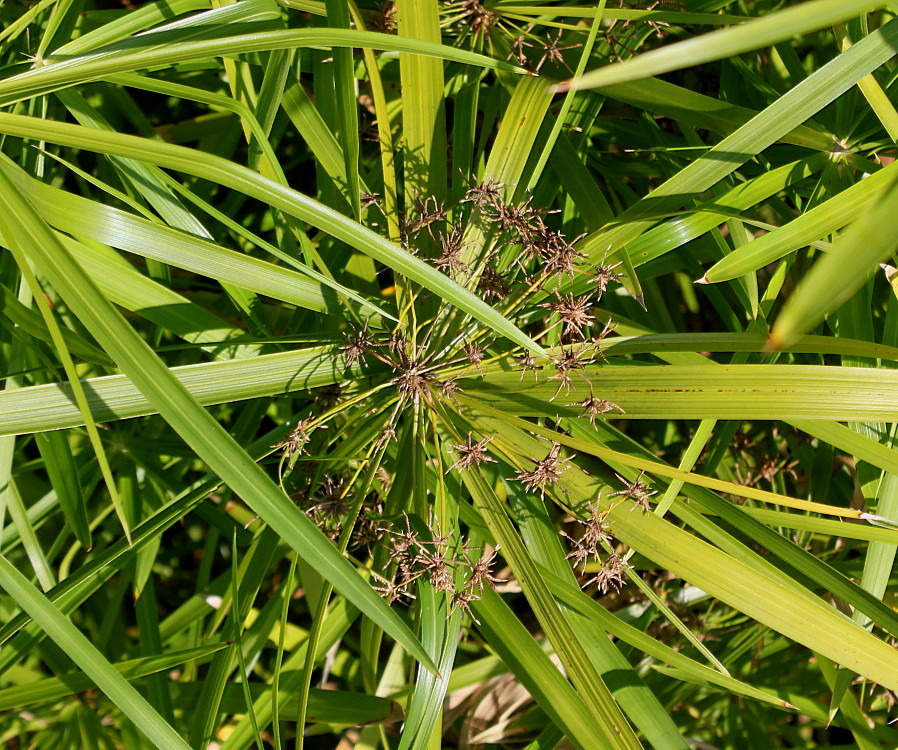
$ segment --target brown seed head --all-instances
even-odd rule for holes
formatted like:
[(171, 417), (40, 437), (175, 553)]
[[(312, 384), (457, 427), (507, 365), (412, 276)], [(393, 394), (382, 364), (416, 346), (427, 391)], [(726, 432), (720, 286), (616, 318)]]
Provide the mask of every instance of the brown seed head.
[(547, 457), (540, 461), (532, 460), (535, 465), (531, 471), (517, 471), (516, 480), (522, 482), (528, 491), (539, 489), (541, 496), (544, 496), (547, 485), (557, 482), (564, 470), (568, 468), (566, 464), (573, 459), (569, 458), (560, 458), (561, 443), (553, 442)]
[(459, 457), (454, 464), (450, 466), (447, 472), (453, 469), (467, 469), (473, 466), (478, 466), (482, 463), (487, 462), (497, 462), (493, 458), (489, 456), (486, 449), (486, 445), (491, 441), (493, 436), (490, 436), (479, 441), (475, 442), (473, 438), (473, 433), (469, 432), (464, 444), (451, 446), (451, 450), (456, 453)]

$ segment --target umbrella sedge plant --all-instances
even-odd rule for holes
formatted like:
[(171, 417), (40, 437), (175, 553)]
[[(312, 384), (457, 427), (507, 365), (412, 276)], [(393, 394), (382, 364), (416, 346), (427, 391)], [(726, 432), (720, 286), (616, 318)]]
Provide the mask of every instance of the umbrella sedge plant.
[(111, 3), (81, 1), (2, 6), (0, 97), (0, 364), (0, 738), (9, 747), (319, 748), (538, 747), (616, 748), (894, 747), (898, 624), (891, 581), (898, 531), (895, 440), (898, 345), (893, 170), (896, 23), (891, 4), (816, 0), (795, 4), (617, 0), (562, 5), (498, 2), (254, 0)]

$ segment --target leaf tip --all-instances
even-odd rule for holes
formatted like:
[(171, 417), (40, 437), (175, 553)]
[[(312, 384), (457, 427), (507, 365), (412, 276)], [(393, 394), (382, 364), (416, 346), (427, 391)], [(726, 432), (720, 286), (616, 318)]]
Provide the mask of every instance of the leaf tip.
[(706, 275), (704, 275), (700, 278), (695, 280), (693, 283), (697, 285), (708, 285), (712, 282), (708, 279)]

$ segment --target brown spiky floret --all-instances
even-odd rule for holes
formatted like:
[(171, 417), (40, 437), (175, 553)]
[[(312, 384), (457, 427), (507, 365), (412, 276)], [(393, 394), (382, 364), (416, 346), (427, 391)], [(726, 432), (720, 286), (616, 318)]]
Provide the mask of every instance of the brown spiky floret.
[(418, 532), (412, 529), (410, 520), (406, 514), (404, 531), (385, 527), (379, 530), (389, 539), (390, 561), (396, 565), (394, 575), (388, 579), (378, 574), (374, 575), (383, 585), (375, 588), (391, 603), (405, 597), (411, 599), (415, 598), (410, 592), (410, 585), (420, 578), (426, 579), (435, 590), (449, 594), (453, 609), (461, 608), (473, 617), (469, 605), (479, 599), (486, 584), (493, 587), (505, 581), (494, 576), (491, 569), (498, 548), (483, 553), (477, 561), (472, 563), (468, 556), (471, 550), (465, 545), (460, 555), (455, 552), (451, 541), (453, 533), (440, 534), (435, 531), (433, 518), (428, 526), (431, 536), (429, 540), (421, 538)]
[(382, 585), (373, 588), (386, 600), (388, 604), (392, 604), (396, 601), (400, 601), (403, 597), (413, 601), (416, 597), (408, 590), (408, 583), (400, 580), (392, 579), (387, 579), (372, 571), (372, 574)]
[(470, 269), (461, 256), (464, 246), (462, 239), (462, 230), (458, 227), (454, 227), (448, 234), (440, 233), (439, 238), (441, 253), (439, 257), (434, 260), (434, 264), (438, 269), (447, 271), (453, 278), (460, 274), (465, 273)]
[(424, 368), (417, 364), (411, 364), (401, 370), (399, 375), (393, 379), (402, 402), (410, 402), (416, 406), (422, 398), (427, 398), (427, 385), (434, 381), (432, 375)]
[(543, 271), (547, 280), (554, 275), (560, 283), (566, 275), (570, 281), (574, 280), (579, 269), (588, 265), (585, 254), (577, 250), (574, 245), (585, 235), (581, 235), (569, 242), (561, 233), (547, 229), (537, 240), (543, 264)]
[(462, 348), (469, 363), (476, 367), (482, 376), (482, 372), (480, 365), (483, 361), (486, 355), (486, 349), (485, 347), (474, 342), (463, 344)]
[(623, 273), (615, 273), (614, 270), (620, 266), (621, 261), (610, 266), (603, 265), (597, 266), (593, 266), (595, 274), (591, 276), (590, 281), (598, 287), (598, 291), (599, 299), (606, 292), (607, 288), (610, 283), (619, 283), (623, 277)]
[(375, 453), (377, 453), (384, 449), (390, 441), (396, 438), (396, 433), (393, 424), (387, 424), (382, 431), (376, 442), (374, 447)]
[(432, 228), (435, 223), (445, 221), (449, 210), (433, 196), (422, 197), (419, 193), (415, 192), (412, 197), (411, 207), (403, 227), (406, 235), (410, 237), (425, 228), (432, 233)]
[(558, 29), (557, 36), (553, 39), (549, 38), (549, 41), (543, 43), (543, 54), (535, 68), (535, 72), (539, 72), (543, 64), (547, 61), (557, 64), (562, 64), (571, 74), (573, 72), (561, 53), (566, 50), (576, 49), (583, 46), (582, 43), (578, 43), (565, 46), (559, 46), (564, 29)]
[(470, 28), (471, 32), (475, 34), (486, 33), (500, 17), (498, 13), (486, 7), (478, 0), (460, 0), (457, 2), (448, 3), (448, 7), (459, 11), (459, 20)]
[(276, 448), (283, 448), (285, 456), (292, 459), (306, 453), (305, 446), (311, 439), (309, 432), (314, 419), (310, 417), (300, 421), (291, 433), (285, 438), (274, 446)]
[(490, 266), (487, 266), (483, 271), (478, 282), (478, 290), (485, 299), (495, 298), (496, 299), (503, 299), (508, 296), (511, 288), (509, 284), (499, 272)]
[(510, 60), (513, 56), (520, 66), (526, 65), (528, 61), (524, 48), (532, 48), (534, 45), (526, 41), (526, 35), (521, 33), (512, 43), (512, 49), (506, 58), (506, 60)]
[(622, 559), (619, 555), (612, 553), (604, 562), (598, 573), (591, 579), (583, 584), (584, 588), (594, 583), (597, 584), (602, 593), (607, 593), (612, 589), (619, 591), (625, 583), (625, 572), (632, 567)]
[(523, 381), (524, 374), (528, 371), (532, 371), (534, 374), (534, 381), (538, 381), (538, 374), (539, 366), (532, 352), (526, 349), (517, 359), (516, 363), (521, 369), (521, 374), (519, 381)]
[(551, 400), (557, 398), (563, 388), (568, 394), (573, 386), (572, 379), (572, 372), (584, 369), (587, 365), (595, 363), (592, 353), (592, 348), (584, 342), (577, 347), (573, 346), (561, 346), (557, 355), (549, 355), (557, 373), (549, 378), (560, 381), (558, 387)]
[(397, 565), (400, 574), (404, 576), (411, 571), (417, 559), (417, 553), (420, 543), (417, 531), (412, 530), (409, 518), (405, 514), (405, 531), (396, 531), (388, 526), (380, 530), (390, 538), (390, 560)]
[(500, 200), (493, 203), (489, 206), (491, 216), (500, 226), (503, 230), (511, 234), (518, 239), (526, 243), (532, 240), (540, 234), (545, 226), (540, 214), (543, 213), (532, 205), (533, 196), (531, 195), (521, 204), (510, 204)]
[(456, 469), (464, 470), (485, 462), (491, 462), (496, 463), (496, 460), (490, 457), (486, 449), (486, 445), (491, 441), (493, 436), (490, 436), (479, 441), (475, 442), (473, 437), (473, 433), (469, 432), (464, 444), (452, 445), (450, 449), (460, 457), (449, 468), (446, 472)]
[(362, 210), (364, 210), (373, 206), (380, 208), (380, 204), (379, 201), (380, 197), (378, 193), (371, 193), (363, 192), (360, 197), (360, 203)]
[(339, 520), (349, 511), (350, 503), (346, 498), (345, 479), (339, 475), (328, 475), (318, 491), (312, 498), (318, 502), (306, 509), (306, 514), (315, 519), (332, 520)]
[(434, 386), (440, 389), (440, 390), (444, 396), (453, 400), (458, 403), (454, 396), (463, 390), (460, 385), (456, 382), (457, 376), (453, 376), (442, 381), (435, 381)]
[(590, 311), (593, 303), (590, 295), (578, 297), (571, 293), (565, 294), (556, 291), (554, 295), (556, 300), (543, 303), (539, 306), (547, 308), (559, 316), (559, 321), (563, 326), (563, 336), (585, 338), (585, 328), (591, 324), (595, 319)]
[(384, 510), (384, 505), (376, 493), (372, 493), (371, 497), (366, 499), (361, 509), (351, 540), (352, 548), (359, 548), (365, 546), (371, 547), (383, 538), (383, 533), (380, 526)]
[(393, 33), (396, 29), (396, 4), (391, 0), (379, 3), (372, 21), (370, 25), (370, 30), (388, 34)]
[(419, 550), (417, 564), (426, 572), (429, 581), (435, 590), (454, 594), (456, 589), (453, 571), (453, 562), (449, 555), (446, 545), (447, 537), (436, 537), (432, 542), (423, 542)]
[(488, 584), (491, 588), (495, 589), (498, 584), (505, 583), (507, 579), (499, 579), (492, 575), (491, 570), (492, 565), (499, 550), (498, 546), (490, 550), (485, 550), (476, 563), (469, 563), (468, 566), (471, 571), (467, 586), (472, 590), (476, 589), (482, 591), (484, 588), (484, 584)]
[(346, 343), (340, 347), (340, 351), (343, 352), (345, 360), (345, 367), (348, 368), (359, 362), (364, 363), (364, 356), (369, 353), (373, 345), (373, 340), (371, 334), (367, 331), (367, 322), (361, 330), (352, 330), (346, 337)]
[(539, 490), (543, 497), (546, 487), (558, 481), (563, 471), (567, 469), (567, 464), (573, 459), (560, 457), (561, 444), (553, 441), (549, 452), (545, 458), (539, 461), (531, 459), (535, 467), (529, 471), (517, 471), (515, 479), (523, 484), (528, 491)]
[(657, 493), (646, 484), (641, 481), (644, 473), (642, 470), (633, 482), (628, 482), (625, 478), (616, 473), (617, 478), (625, 485), (624, 489), (611, 493), (608, 497), (617, 496), (622, 496), (631, 500), (635, 503), (634, 507), (638, 506), (647, 512), (651, 509), (649, 498)]
[(560, 533), (572, 543), (572, 551), (567, 555), (567, 559), (573, 559), (575, 566), (580, 565), (583, 573), (588, 559), (597, 557), (603, 544), (609, 542), (612, 537), (609, 524), (606, 519), (609, 511), (601, 509), (598, 500), (589, 506), (587, 520), (575, 518), (575, 522), (583, 528), (582, 534), (575, 540), (564, 532)]
[(625, 413), (623, 409), (613, 402), (595, 397), (592, 391), (592, 387), (590, 384), (590, 396), (578, 402), (566, 404), (568, 406), (581, 406), (583, 410), (579, 417), (588, 417), (591, 424), (595, 424), (596, 418), (604, 414), (614, 411)]
[(502, 191), (505, 185), (493, 182), (491, 177), (485, 182), (468, 188), (464, 197), (461, 202), (464, 203), (468, 202), (472, 203), (482, 210), (488, 207), (495, 206), (502, 202)]
[(592, 338), (592, 343), (594, 347), (594, 358), (596, 363), (603, 361), (608, 361), (603, 351), (602, 343), (609, 335), (615, 331), (617, 326), (609, 317), (602, 330)]

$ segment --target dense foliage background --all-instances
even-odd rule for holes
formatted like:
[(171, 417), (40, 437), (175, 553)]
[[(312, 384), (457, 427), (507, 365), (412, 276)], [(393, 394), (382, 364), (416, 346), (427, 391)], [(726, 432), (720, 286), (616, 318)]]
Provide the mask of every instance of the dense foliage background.
[(0, 5), (0, 369), (0, 739), (6, 747), (70, 747), (611, 748), (896, 747), (897, 626), (892, 579), (898, 520), (896, 226), (896, 5), (890, 2), (665, 0), (584, 2), (279, 0), (160, 0), (140, 6), (75, 0)]

